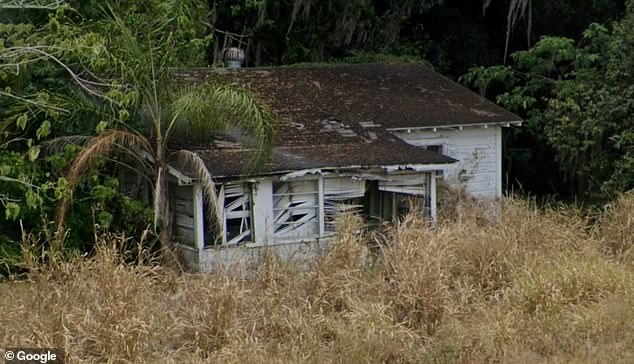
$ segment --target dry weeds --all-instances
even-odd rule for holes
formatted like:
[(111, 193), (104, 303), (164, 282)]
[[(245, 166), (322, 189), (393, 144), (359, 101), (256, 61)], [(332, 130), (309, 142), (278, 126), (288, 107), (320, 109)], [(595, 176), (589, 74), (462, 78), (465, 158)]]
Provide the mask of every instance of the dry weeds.
[(207, 362), (263, 363), (519, 363), (534, 362), (557, 363), (634, 362), (634, 193), (622, 195), (593, 225), (579, 212), (563, 208), (543, 210), (524, 200), (505, 200), (495, 212), (486, 216), (466, 199), (459, 202), (435, 229), (428, 228), (426, 222), (411, 215), (388, 233), (389, 245), (370, 251), (358, 218), (350, 217), (342, 223), (338, 239), (329, 252), (306, 269), (268, 256), (251, 274), (189, 274), (156, 265), (131, 265), (122, 264), (121, 237), (105, 237), (93, 258), (75, 257), (50, 261), (46, 266), (37, 266), (32, 253), (28, 262), (31, 273), (27, 278), (1, 283), (0, 339), (3, 346), (44, 347), (65, 347), (70, 363), (99, 362), (123, 363), (134, 362), (192, 363)]

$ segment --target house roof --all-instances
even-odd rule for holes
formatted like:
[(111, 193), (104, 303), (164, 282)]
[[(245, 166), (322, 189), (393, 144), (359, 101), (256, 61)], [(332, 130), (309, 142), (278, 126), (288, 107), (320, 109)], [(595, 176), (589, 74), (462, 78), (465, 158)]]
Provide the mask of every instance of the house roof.
[(423, 65), (407, 64), (396, 65), (378, 64), (364, 64), (358, 65), (334, 64), (313, 66), (294, 66), (267, 68), (245, 68), (236, 70), (220, 69), (189, 69), (176, 71), (178, 75), (192, 81), (234, 83), (244, 86), (259, 94), (269, 107), (281, 117), (291, 122), (308, 123), (329, 119), (361, 123), (371, 122), (387, 129), (399, 129), (505, 123), (521, 121), (519, 117)]
[[(178, 79), (190, 82), (235, 83), (254, 91), (283, 122), (277, 131), (277, 139), (270, 163), (257, 169), (262, 174), (274, 174), (307, 169), (333, 169), (350, 167), (363, 168), (402, 165), (439, 165), (453, 163), (455, 159), (408, 144), (390, 133), (389, 129), (506, 123), (521, 119), (478, 95), (421, 65), (334, 65), (301, 67), (247, 68), (238, 70), (216, 69), (188, 69), (174, 71)], [(232, 135), (214, 136), (202, 146), (188, 143), (186, 147), (202, 157), (213, 176), (220, 177), (234, 177), (244, 174), (252, 153)]]
[[(301, 170), (316, 169), (372, 168), (390, 166), (425, 165), (439, 166), (454, 163), (455, 159), (408, 144), (380, 127), (373, 125), (363, 125), (333, 120), (325, 120), (307, 125), (287, 124), (277, 132), (277, 139), (269, 162), (263, 166), (258, 166), (252, 171), (261, 174), (278, 174)], [(238, 137), (234, 135), (216, 136), (202, 146), (189, 143), (186, 147), (201, 156), (212, 175), (219, 178), (240, 176), (246, 173), (252, 158), (253, 152), (238, 141)], [(185, 147), (182, 143), (179, 147)]]

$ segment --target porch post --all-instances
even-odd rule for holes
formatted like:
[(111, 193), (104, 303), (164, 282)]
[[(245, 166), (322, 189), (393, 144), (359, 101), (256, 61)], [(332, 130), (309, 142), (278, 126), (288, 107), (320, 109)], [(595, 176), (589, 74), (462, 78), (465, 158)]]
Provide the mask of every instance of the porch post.
[(204, 231), (203, 194), (202, 187), (197, 182), (193, 187), (193, 204), (194, 234), (194, 239), (195, 245), (199, 253), (199, 258), (202, 253), (204, 246)]
[(502, 141), (502, 135), (503, 131), (501, 126), (496, 126), (495, 129), (496, 133), (495, 138), (496, 136), (496, 198), (502, 198), (502, 171), (503, 167), (502, 163), (502, 148), (503, 150)]
[(435, 226), (436, 222), (437, 208), (436, 199), (437, 201), (436, 186), (436, 171), (430, 171), (430, 181), (429, 186), (430, 194), (429, 192), (430, 200), (429, 198), (430, 204), (430, 217), (432, 226)]
[(256, 243), (260, 245), (266, 245), (274, 243), (273, 220), (274, 222), (273, 207), (273, 183), (271, 178), (264, 178), (259, 180), (254, 186), (253, 191), (253, 203), (252, 207), (253, 227)]
[(325, 223), (324, 202), (325, 204), (324, 197), (324, 178), (321, 174), (318, 178), (318, 213), (319, 233), (319, 237), (323, 237), (325, 234)]

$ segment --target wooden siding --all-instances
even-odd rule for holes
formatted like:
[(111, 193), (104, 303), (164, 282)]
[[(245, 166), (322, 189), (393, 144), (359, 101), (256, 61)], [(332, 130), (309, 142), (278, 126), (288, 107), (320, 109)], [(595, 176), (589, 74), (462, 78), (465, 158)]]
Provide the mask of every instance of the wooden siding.
[(455, 130), (439, 129), (435, 132), (431, 130), (413, 130), (409, 132), (402, 130), (393, 133), (410, 144), (422, 147), (442, 145), (444, 154), (459, 160), (458, 162), (447, 170), (445, 177), (449, 183), (455, 185), (464, 184), (468, 192), (475, 197), (484, 198), (493, 198), (500, 197), (502, 188), (501, 137), (501, 126), (491, 126), (487, 128), (481, 127), (466, 127), (462, 130)]
[(193, 190), (192, 186), (179, 186), (175, 184), (170, 184), (170, 190), (173, 213), (173, 230), (174, 240), (186, 245), (193, 247), (195, 247), (195, 230), (194, 211)]

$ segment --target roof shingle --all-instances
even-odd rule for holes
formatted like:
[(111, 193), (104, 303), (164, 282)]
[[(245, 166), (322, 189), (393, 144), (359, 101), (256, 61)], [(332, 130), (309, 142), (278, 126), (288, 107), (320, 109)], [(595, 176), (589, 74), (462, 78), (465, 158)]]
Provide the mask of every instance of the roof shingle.
[[(388, 129), (449, 126), (519, 121), (518, 117), (424, 66), (418, 65), (338, 65), (301, 67), (249, 68), (237, 70), (215, 69), (191, 69), (174, 71), (178, 79), (191, 82), (234, 83), (250, 89), (258, 95), (272, 111), (284, 121), (277, 133), (277, 140), (271, 162), (258, 169), (261, 173), (277, 173), (314, 168), (371, 167), (413, 164), (444, 164), (456, 162), (452, 158), (409, 145), (391, 134)], [(251, 153), (229, 135), (221, 138), (210, 138), (209, 144), (187, 147), (200, 155), (213, 175), (220, 177), (229, 177), (243, 174)]]

